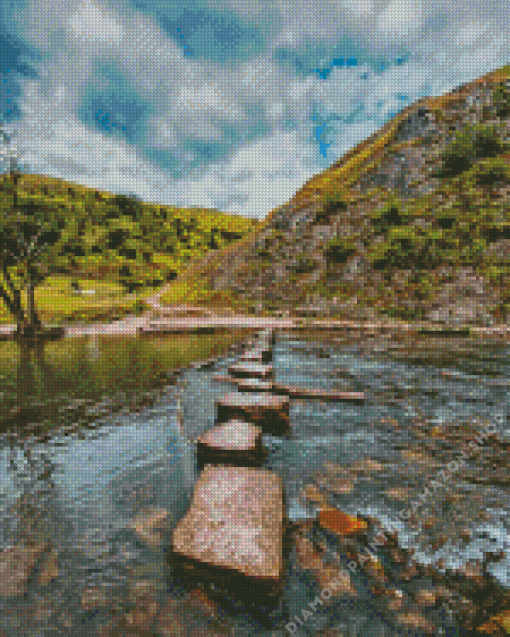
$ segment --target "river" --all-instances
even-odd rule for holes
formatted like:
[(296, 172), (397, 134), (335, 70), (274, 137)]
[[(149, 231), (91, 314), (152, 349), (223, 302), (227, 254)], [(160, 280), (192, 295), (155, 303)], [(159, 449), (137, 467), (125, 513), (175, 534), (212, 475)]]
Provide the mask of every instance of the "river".
[[(227, 333), (219, 335), (149, 337), (82, 337), (47, 343), (38, 351), (20, 352), (16, 343), (0, 342), (0, 369), (5, 431), (0, 437), (0, 549), (36, 544), (43, 552), (35, 568), (13, 594), (0, 594), (0, 628), (8, 637), (25, 633), (33, 636), (142, 634), (167, 635), (259, 635), (277, 637), (290, 634), (284, 627), (321, 591), (310, 570), (303, 569), (292, 548), (284, 593), (269, 630), (245, 613), (212, 605), (199, 594), (187, 594), (174, 579), (166, 560), (169, 533), (186, 511), (197, 474), (191, 440), (214, 424), (214, 401), (233, 388), (212, 378), (225, 373), (237, 356), (227, 350), (241, 335)], [(328, 485), (328, 468), (358, 466), (348, 487), (329, 493), (335, 505), (349, 513), (393, 520), (411, 494), (423, 490), (435, 472), (455, 457), (459, 431), (467, 438), (486, 422), (496, 423), (501, 440), (507, 439), (510, 373), (507, 345), (459, 339), (420, 339), (411, 345), (385, 338), (366, 340), (321, 339), (317, 336), (281, 336), (275, 345), (273, 365), (276, 383), (366, 392), (364, 405), (291, 399), (289, 438), (263, 437), (270, 452), (265, 465), (283, 477), (290, 519), (298, 521), (314, 517), (314, 504), (303, 500), (302, 489), (310, 484)], [(503, 558), (488, 567), (502, 587), (510, 585), (507, 558), (510, 524), (508, 486), (500, 481), (472, 481), (459, 473), (444, 492), (429, 502), (420, 515), (439, 520), (427, 532), (402, 520), (399, 529), (399, 547), (413, 552), (419, 564), (434, 564), (442, 558), (444, 569), (454, 569), (490, 550), (504, 552)], [(361, 570), (351, 577), (357, 593), (322, 607), (300, 627), (297, 635), (316, 635), (328, 629), (346, 637), (431, 634), (423, 627), (406, 628), (396, 613), (375, 597)], [(422, 611), (441, 635), (461, 635), (459, 618), (443, 603)], [(404, 598), (412, 605), (414, 590), (430, 585), (429, 575), (421, 573), (398, 582)], [(34, 403), (53, 406), (45, 413), (46, 425), (40, 428), (28, 410), (16, 412), (16, 406)], [(142, 513), (166, 521), (160, 532), (143, 527)], [(315, 528), (315, 540), (334, 552), (335, 538)], [(216, 364), (199, 369), (187, 367), (192, 361), (221, 354)], [(12, 423), (29, 430), (26, 436), (14, 435)], [(470, 533), (469, 543), (457, 540), (467, 527)], [(473, 473), (481, 468), (469, 459), (467, 468)], [(66, 400), (79, 405), (73, 412), (65, 408)], [(447, 536), (435, 545), (436, 534)], [(16, 413), (28, 415), (16, 423)], [(177, 378), (170, 372), (182, 368)]]

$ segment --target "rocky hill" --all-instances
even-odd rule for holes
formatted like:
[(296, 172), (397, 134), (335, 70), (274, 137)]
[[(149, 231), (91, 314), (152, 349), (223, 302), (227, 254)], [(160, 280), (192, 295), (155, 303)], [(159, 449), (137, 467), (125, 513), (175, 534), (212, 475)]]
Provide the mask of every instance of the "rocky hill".
[(269, 214), (265, 224), (238, 242), (208, 255), (175, 280), (178, 286), (202, 290), (203, 303), (217, 294), (224, 299), (233, 298), (249, 311), (266, 312), (286, 310), (321, 316), (370, 317), (380, 315), (403, 318), (475, 323), (506, 322), (510, 299), (510, 65), (466, 84), (441, 97), (421, 99), (396, 115), (381, 130), (352, 149), (321, 174), (314, 176), (287, 203)]

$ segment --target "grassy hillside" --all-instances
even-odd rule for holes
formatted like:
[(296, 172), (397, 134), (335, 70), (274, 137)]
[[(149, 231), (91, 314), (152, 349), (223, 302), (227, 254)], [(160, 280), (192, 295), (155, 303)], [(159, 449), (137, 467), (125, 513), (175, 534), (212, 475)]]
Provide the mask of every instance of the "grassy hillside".
[[(228, 245), (244, 236), (253, 229), (261, 225), (259, 221), (214, 210), (195, 208), (190, 209), (148, 204), (133, 198), (97, 190), (46, 176), (24, 174), (18, 179), (16, 193), (18, 206), (63, 206), (68, 214), (69, 220), (78, 223), (79, 236), (63, 246), (62, 265), (36, 291), (36, 301), (41, 310), (41, 319), (59, 322), (62, 317), (86, 320), (105, 318), (105, 315), (123, 315), (140, 307), (139, 299), (147, 295), (185, 270), (190, 261)], [(12, 184), (6, 174), (0, 177), (0, 198), (5, 206), (12, 200)], [(80, 282), (86, 287), (98, 289), (95, 297), (81, 298), (72, 295), (71, 281)], [(12, 318), (0, 300), (0, 322), (11, 322)], [(10, 276), (17, 277), (14, 268)]]
[[(506, 321), (510, 300), (510, 81), (509, 65), (439, 97), (421, 99), (390, 120), (381, 130), (356, 146), (326, 170), (307, 181), (288, 203), (271, 212), (263, 227), (255, 230), (217, 254), (194, 264), (193, 272), (175, 278), (176, 297), (186, 289), (193, 289), (195, 297), (205, 305), (215, 298), (225, 303), (232, 299), (249, 312), (261, 303), (266, 312), (282, 309), (294, 310), (305, 303), (318, 314), (338, 316), (383, 315), (407, 319), (455, 320), (461, 322)], [(172, 288), (166, 298), (172, 299)]]

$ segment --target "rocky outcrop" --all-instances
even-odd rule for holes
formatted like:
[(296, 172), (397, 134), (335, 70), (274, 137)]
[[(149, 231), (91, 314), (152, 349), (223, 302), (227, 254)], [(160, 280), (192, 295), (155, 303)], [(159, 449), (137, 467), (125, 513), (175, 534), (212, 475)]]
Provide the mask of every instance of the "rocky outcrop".
[(510, 146), (510, 67), (504, 67), (438, 98), (423, 98), (403, 110), (373, 135), (356, 146), (325, 171), (309, 180), (290, 201), (269, 214), (264, 226), (211, 267), (196, 270), (198, 277), (215, 290), (229, 290), (234, 296), (250, 303), (253, 311), (297, 311), (304, 316), (342, 315), (355, 318), (370, 318), (378, 315), (479, 324), (505, 321), (510, 299), (509, 253), (505, 241), (510, 240)]

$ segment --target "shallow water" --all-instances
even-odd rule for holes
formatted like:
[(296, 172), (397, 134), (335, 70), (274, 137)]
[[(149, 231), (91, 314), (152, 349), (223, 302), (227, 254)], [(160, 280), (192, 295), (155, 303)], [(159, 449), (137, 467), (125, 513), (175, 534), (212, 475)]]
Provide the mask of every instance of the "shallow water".
[[(59, 572), (56, 581), (41, 588), (36, 573), (30, 578), (26, 597), (0, 598), (0, 628), (10, 635), (19, 635), (26, 614), (30, 635), (93, 635), (110, 621), (112, 606), (126, 612), (132, 607), (130, 588), (136, 580), (150, 587), (152, 597), (162, 605), (169, 596), (178, 599), (184, 594), (166, 564), (167, 541), (158, 546), (147, 545), (130, 525), (141, 510), (150, 506), (168, 512), (172, 528), (185, 513), (197, 473), (191, 440), (214, 424), (214, 401), (235, 388), (212, 380), (213, 376), (226, 374), (235, 357), (223, 357), (211, 369), (187, 369), (181, 376), (180, 385), (163, 389), (152, 405), (137, 412), (112, 414), (97, 420), (97, 428), (78, 429), (72, 435), (56, 431), (47, 442), (37, 442), (33, 436), (21, 442), (4, 434), (0, 440), (0, 547), (6, 548), (20, 541), (29, 531), (58, 550)], [(506, 386), (492, 381), (510, 381), (507, 349), (499, 347), (493, 360), (486, 346), (466, 359), (455, 354), (444, 366), (444, 352), (440, 352), (441, 367), (437, 367), (437, 349), (432, 351), (434, 364), (414, 364), (393, 358), (391, 351), (367, 352), (352, 343), (321, 344), (300, 339), (280, 338), (275, 346), (273, 364), (276, 382), (332, 389), (336, 386), (367, 393), (365, 404), (290, 399), (291, 437), (263, 437), (270, 452), (265, 466), (282, 475), (290, 518), (297, 520), (313, 515), (314, 509), (299, 499), (299, 493), (329, 461), (345, 467), (368, 457), (384, 465), (383, 472), (358, 476), (351, 493), (334, 496), (335, 505), (345, 511), (394, 518), (405, 503), (386, 497), (382, 491), (403, 485), (419, 489), (426, 485), (428, 475), (415, 473), (402, 462), (401, 451), (431, 442), (438, 445), (438, 466), (454, 458), (456, 446), (419, 433), (415, 424), (416, 416), (432, 424), (479, 418), (497, 422), (502, 437), (508, 435), (505, 429), (509, 400)], [(451, 568), (488, 550), (508, 550), (509, 514), (508, 487), (476, 485), (475, 490), (482, 498), (482, 508), (494, 514), (493, 520), (464, 519), (473, 532), (473, 541), (466, 546), (451, 541), (434, 551), (420, 546), (416, 531), (401, 521), (401, 545), (416, 548), (418, 558), (425, 563), (444, 557)], [(320, 608), (295, 634), (316, 635), (322, 629), (337, 626), (345, 636), (425, 634), (404, 629), (373, 598), (362, 574), (352, 576), (359, 594)], [(217, 617), (217, 634), (286, 636), (285, 624), (321, 592), (311, 574), (300, 569), (292, 552), (284, 594), (270, 630), (264, 630), (252, 617), (240, 612)], [(185, 611), (188, 625), (211, 635), (207, 616), (194, 609)], [(437, 615), (433, 618), (448, 636), (460, 634), (455, 617)], [(490, 567), (502, 585), (510, 585), (506, 558)], [(82, 601), (87, 590), (101, 591), (107, 602), (89, 606)], [(164, 362), (154, 363), (157, 346), (141, 367), (166, 371)], [(184, 420), (181, 428), (177, 415), (178, 397)], [(101, 357), (112, 355), (103, 341)]]

